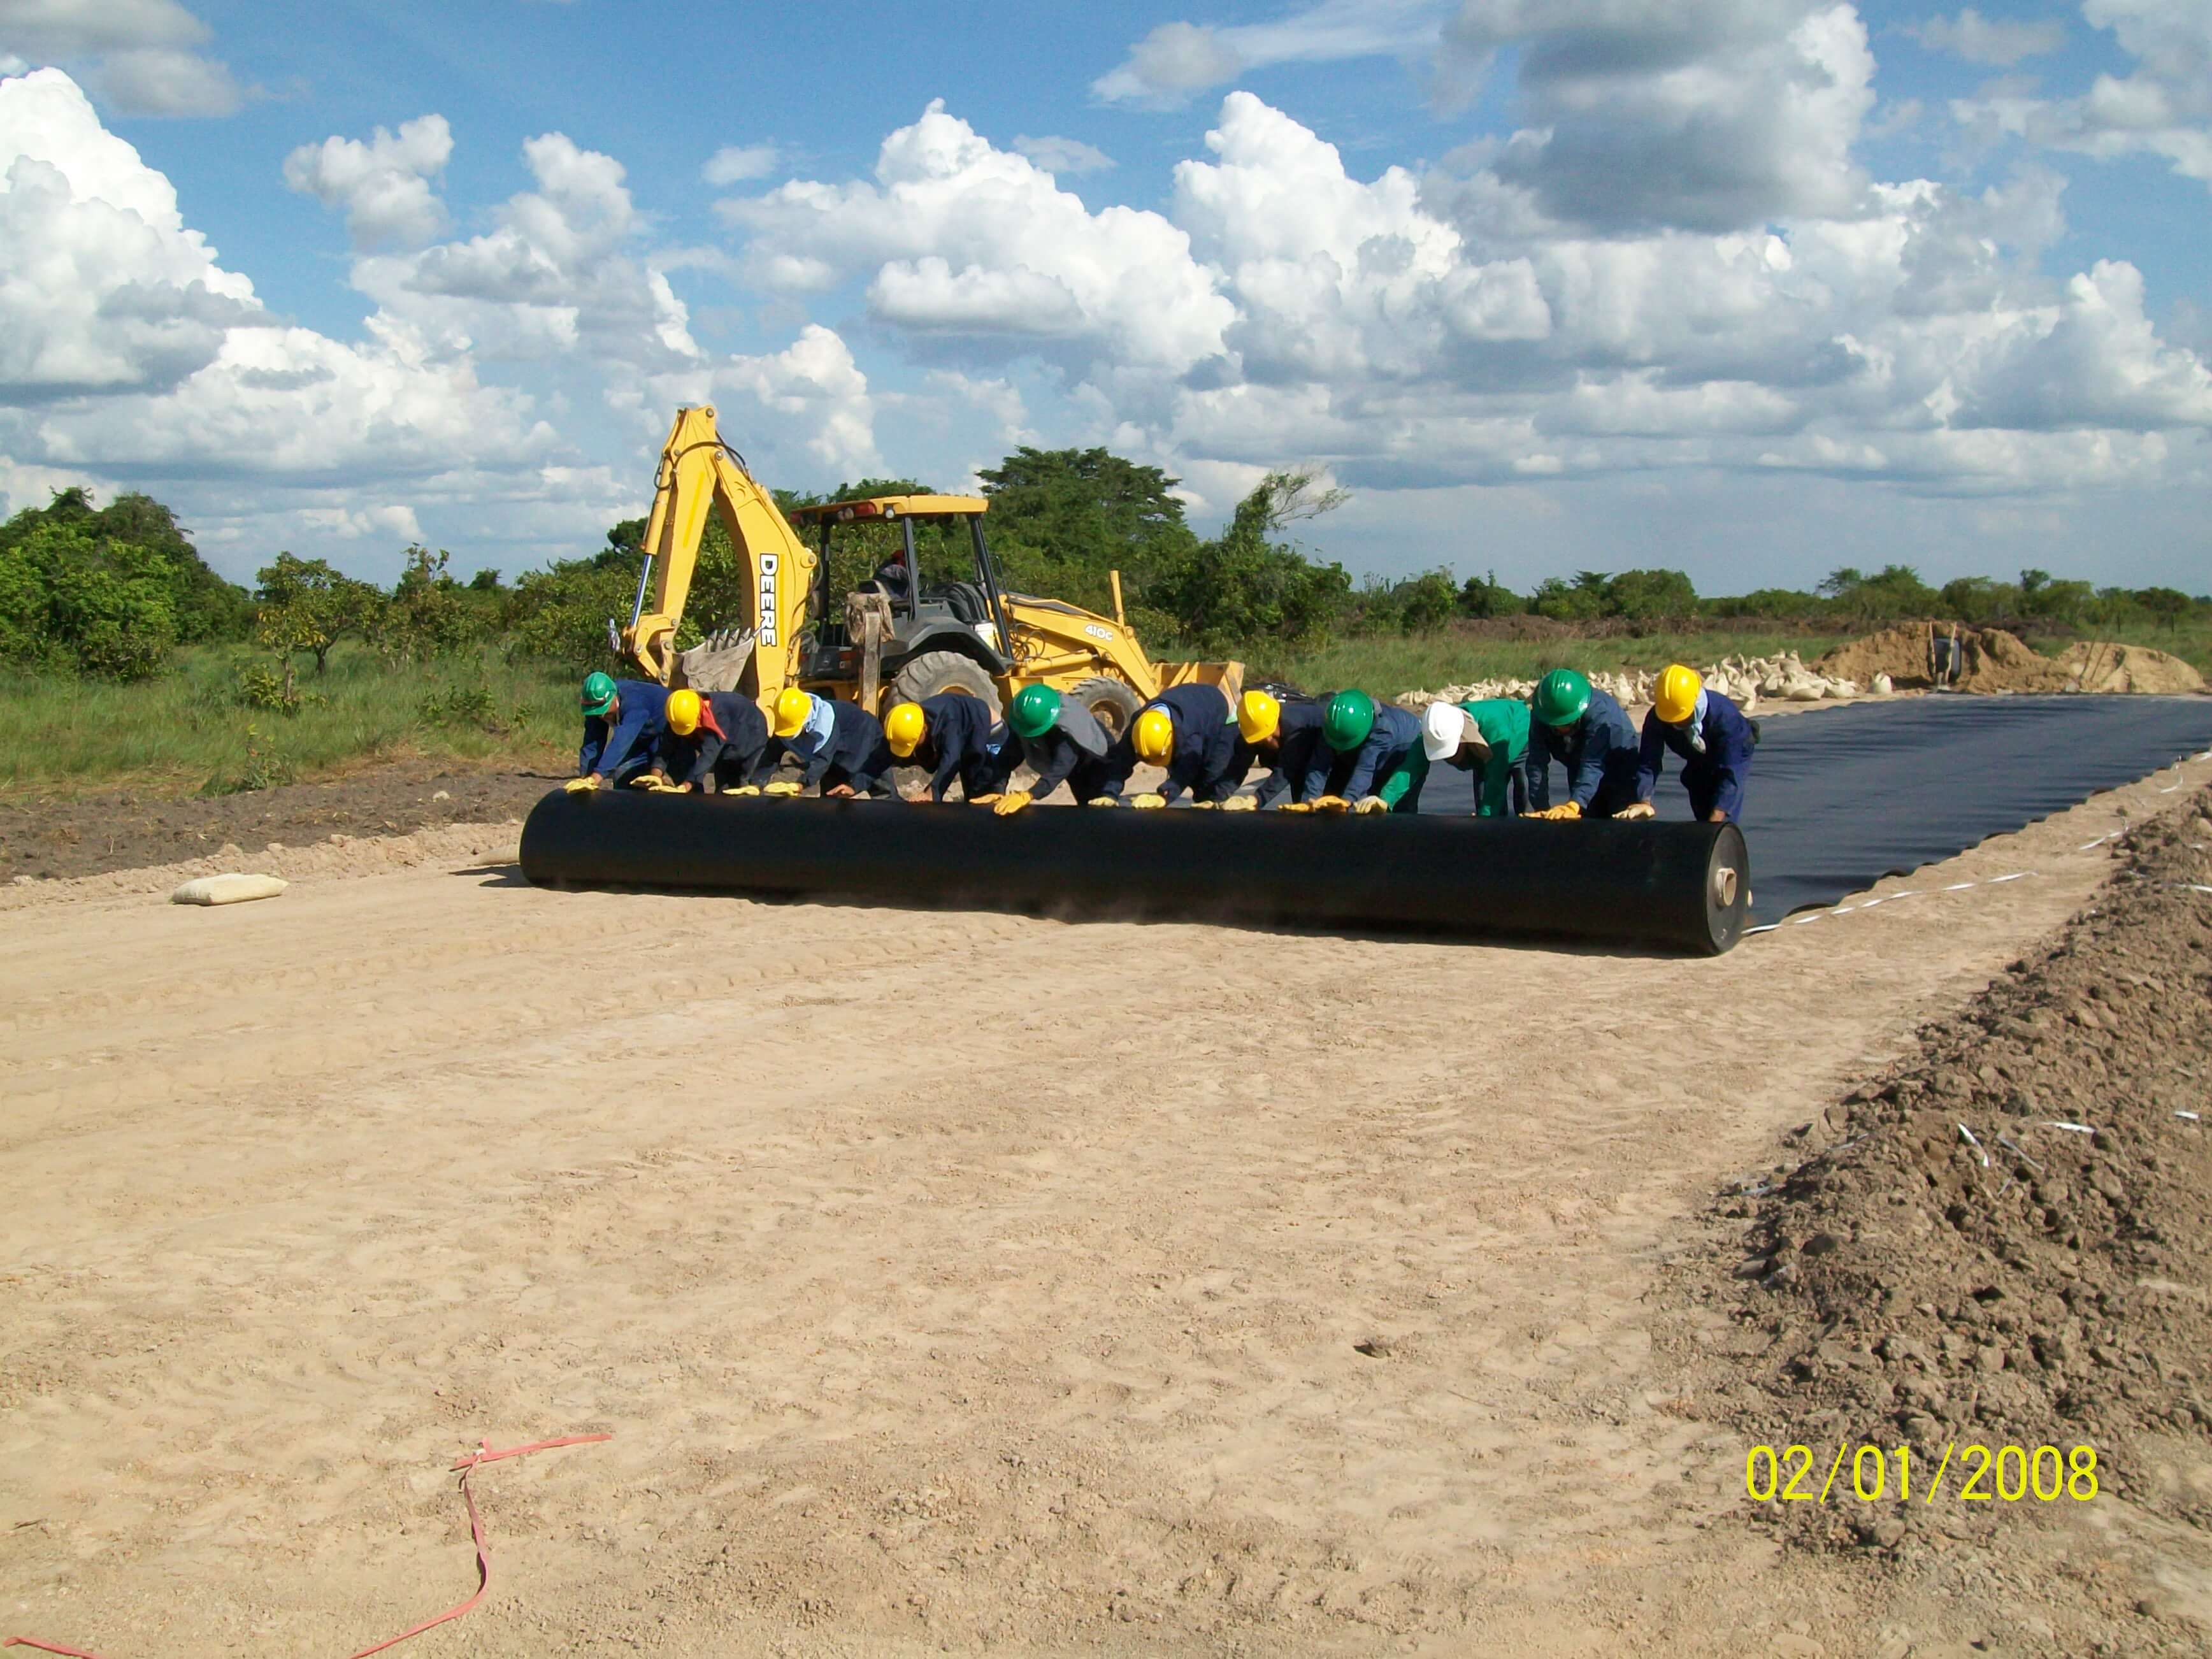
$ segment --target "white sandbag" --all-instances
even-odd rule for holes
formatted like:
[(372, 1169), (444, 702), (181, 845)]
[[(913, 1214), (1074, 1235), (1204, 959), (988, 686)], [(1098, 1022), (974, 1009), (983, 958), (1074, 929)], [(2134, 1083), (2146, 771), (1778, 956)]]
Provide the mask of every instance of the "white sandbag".
[(281, 896), (289, 884), (283, 880), (266, 874), (226, 873), (192, 879), (178, 887), (171, 896), (173, 903), (208, 906), (222, 905)]

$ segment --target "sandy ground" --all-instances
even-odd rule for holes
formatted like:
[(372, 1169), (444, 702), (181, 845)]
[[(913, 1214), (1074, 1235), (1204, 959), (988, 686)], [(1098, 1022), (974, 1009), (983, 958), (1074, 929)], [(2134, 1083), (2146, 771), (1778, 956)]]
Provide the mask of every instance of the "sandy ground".
[[(613, 1441), (497, 1465), (477, 1477), (495, 1564), (486, 1606), (402, 1650), (417, 1654), (1028, 1651), (1699, 1653), (1747, 1641), (1769, 1654), (2087, 1650), (2071, 1560), (2114, 1606), (2152, 1583), (2212, 1586), (2202, 1539), (2135, 1523), (2119, 1501), (2020, 1522), (2014, 1560), (1966, 1590), (1779, 1548), (1742, 1517), (1743, 1448), (1675, 1410), (1653, 1289), (1669, 1261), (1717, 1247), (1716, 1188), (1776, 1160), (1778, 1139), (2086, 902), (2110, 867), (2092, 839), (2174, 800), (2175, 770), (1899, 882), (1918, 897), (1782, 927), (1714, 962), (530, 889), (505, 861), (512, 830), (433, 830), (429, 842), (307, 849), (282, 900), (205, 912), (158, 902), (177, 870), (0, 892), (5, 1209), (0, 1211), (0, 1628), (111, 1654), (347, 1653), (460, 1597), (471, 1585), (466, 1526), (445, 1466), (474, 1443), (605, 1431)], [(2145, 1623), (2141, 1651), (2187, 1629)]]

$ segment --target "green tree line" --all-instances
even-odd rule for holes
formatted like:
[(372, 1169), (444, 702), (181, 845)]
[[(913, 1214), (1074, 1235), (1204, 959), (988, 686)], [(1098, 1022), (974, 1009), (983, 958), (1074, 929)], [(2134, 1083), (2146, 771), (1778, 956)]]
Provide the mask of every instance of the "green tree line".
[[(1908, 566), (1835, 569), (1811, 592), (1772, 588), (1734, 597), (1700, 596), (1685, 572), (1666, 568), (1575, 572), (1519, 593), (1487, 574), (1463, 578), (1447, 568), (1356, 584), (1342, 567), (1300, 546), (1291, 532), (1344, 501), (1308, 470), (1269, 473), (1237, 506), (1218, 535), (1202, 538), (1188, 526), (1175, 477), (1102, 449), (1045, 451), (1024, 447), (980, 477), (991, 504), (985, 526), (1008, 586), (1109, 613), (1116, 570), (1131, 622), (1152, 650), (1253, 654), (1263, 647), (1317, 648), (1334, 637), (1431, 634), (1459, 622), (1526, 616), (1641, 631), (1746, 618), (1831, 627), (1869, 627), (1916, 617), (1979, 623), (2098, 627), (2212, 622), (2212, 599), (2165, 587), (2100, 587), (2028, 568), (2011, 582), (1977, 575), (1931, 586)], [(278, 552), (246, 590), (209, 568), (166, 507), (140, 494), (98, 507), (79, 489), (0, 524), (0, 660), (22, 669), (129, 680), (162, 673), (179, 645), (251, 640), (282, 665), (281, 699), (295, 696), (295, 673), (321, 674), (335, 645), (349, 639), (404, 663), (497, 643), (513, 656), (581, 664), (605, 659), (607, 618), (626, 618), (635, 595), (645, 520), (612, 526), (601, 550), (501, 582), (496, 570), (456, 579), (446, 551), (411, 545), (389, 591), (348, 576), (325, 561)], [(709, 520), (679, 645), (746, 614), (748, 585), (718, 521)], [(846, 591), (890, 554), (896, 543), (887, 526), (844, 526), (833, 544), (832, 590)], [(964, 579), (970, 567), (963, 532), (921, 527), (924, 580)], [(860, 478), (820, 496), (777, 493), (785, 509), (856, 495), (927, 491), (916, 480)]]

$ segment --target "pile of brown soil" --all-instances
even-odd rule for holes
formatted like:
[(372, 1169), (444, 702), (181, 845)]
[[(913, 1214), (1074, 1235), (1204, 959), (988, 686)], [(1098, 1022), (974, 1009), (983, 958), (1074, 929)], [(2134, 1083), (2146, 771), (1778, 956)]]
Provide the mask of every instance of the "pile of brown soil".
[(418, 762), (375, 768), (331, 782), (298, 785), (216, 797), (179, 799), (131, 793), (107, 793), (55, 801), (0, 799), (0, 879), (21, 877), (57, 878), (166, 865), (199, 857), (229, 843), (249, 854), (276, 845), (299, 847), (339, 832), (358, 836), (406, 834), (426, 827), (520, 819), (558, 781), (531, 773), (455, 771)]
[[(1709, 1363), (1696, 1390), (1700, 1412), (1740, 1425), (1748, 1443), (1912, 1446), (1916, 1481), (1931, 1481), (1946, 1445), (2095, 1446), (2100, 1490), (2197, 1526), (2212, 1525), (2212, 1497), (2168, 1473), (2212, 1447), (2212, 1137), (2206, 1081), (2212, 1070), (2212, 791), (2131, 836), (2126, 867), (2051, 945), (1923, 1034), (1918, 1053), (1796, 1132), (1810, 1157), (1778, 1181), (1723, 1200), (1722, 1214), (1749, 1219), (1735, 1285), (1717, 1290), (1717, 1266), (1695, 1294), (1730, 1309), (1753, 1358)], [(1958, 1502), (1770, 1504), (1759, 1511), (1802, 1541), (1898, 1547), (1920, 1529), (1989, 1528), (2015, 1504)]]
[(1955, 683), (1958, 690), (1983, 693), (2067, 690), (2075, 688), (2075, 672), (2039, 654), (2005, 630), (1920, 622), (1900, 624), (1828, 652), (1812, 665), (1817, 673), (1869, 684), (1877, 673), (1887, 673), (1898, 689), (1923, 689), (1930, 686), (1929, 641), (1932, 629), (1948, 636), (1955, 628), (1964, 652), (1964, 668)]
[(2154, 648), (2098, 641), (2083, 641), (2071, 646), (2056, 659), (2079, 682), (2080, 689), (2087, 692), (2168, 695), (2203, 691), (2206, 682), (2193, 666), (2180, 659)]

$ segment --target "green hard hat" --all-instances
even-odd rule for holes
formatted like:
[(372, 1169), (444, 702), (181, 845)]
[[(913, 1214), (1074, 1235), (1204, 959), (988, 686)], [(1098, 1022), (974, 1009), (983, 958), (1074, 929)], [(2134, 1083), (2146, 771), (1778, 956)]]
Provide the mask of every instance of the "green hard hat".
[(1042, 684), (1025, 686), (1014, 698), (1008, 716), (1009, 724), (1019, 738), (1036, 739), (1052, 727), (1064, 707), (1060, 692)]
[(1587, 709), (1592, 693), (1591, 684), (1584, 675), (1572, 669), (1559, 668), (1547, 672), (1538, 683), (1532, 698), (1532, 708), (1537, 720), (1547, 726), (1561, 727), (1575, 725)]
[(603, 672), (594, 672), (586, 677), (581, 688), (580, 704), (583, 714), (594, 716), (605, 714), (617, 697), (617, 685), (613, 677)]
[(1376, 721), (1376, 707), (1372, 696), (1362, 690), (1348, 690), (1337, 692), (1329, 701), (1325, 712), (1322, 732), (1327, 746), (1338, 752), (1346, 752), (1359, 748), (1371, 732)]

